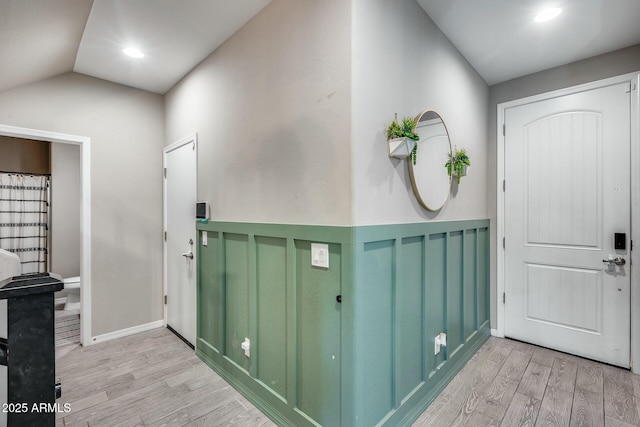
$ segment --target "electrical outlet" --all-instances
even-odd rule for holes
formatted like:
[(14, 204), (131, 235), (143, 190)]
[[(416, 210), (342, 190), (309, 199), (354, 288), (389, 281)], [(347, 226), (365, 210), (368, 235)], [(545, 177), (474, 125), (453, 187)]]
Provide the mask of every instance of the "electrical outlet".
[(446, 342), (446, 334), (444, 333), (439, 333), (434, 339), (434, 355), (440, 354), (439, 353), (442, 346), (446, 347), (447, 343)]
[(250, 349), (250, 339), (246, 337), (245, 338), (244, 342), (241, 343), (241, 349), (243, 350), (246, 357), (250, 357), (251, 356)]
[(448, 346), (447, 345), (447, 338), (445, 333), (440, 333), (439, 335), (440, 341), (440, 345), (444, 347)]

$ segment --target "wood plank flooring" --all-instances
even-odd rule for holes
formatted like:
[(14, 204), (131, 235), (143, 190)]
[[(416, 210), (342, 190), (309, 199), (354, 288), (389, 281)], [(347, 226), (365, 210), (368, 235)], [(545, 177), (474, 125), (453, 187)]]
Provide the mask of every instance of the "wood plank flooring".
[[(63, 393), (58, 404), (70, 403), (71, 412), (58, 414), (57, 426), (121, 426), (125, 427), (162, 426), (178, 427), (187, 426), (275, 426), (270, 420), (193, 354), (192, 350), (165, 328), (150, 331), (88, 347), (70, 346), (57, 348), (57, 377), (62, 381)], [(472, 358), (415, 423), (413, 427), (494, 426), (640, 427), (640, 377), (628, 371), (520, 342), (492, 337)]]
[(263, 414), (212, 370), (196, 357), (193, 351), (167, 329), (159, 328), (151, 331), (87, 347), (73, 346), (60, 347), (56, 349), (56, 373), (62, 384), (62, 397), (56, 401), (62, 406), (69, 402), (71, 411), (58, 413), (57, 426), (120, 426), (124, 427), (155, 426), (179, 427), (184, 426), (229, 426), (266, 427), (275, 425)]
[(640, 377), (625, 370), (574, 356), (511, 340), (492, 337), (476, 354), (433, 402), (415, 423), (413, 427), (434, 426), (471, 426), (475, 427), (492, 426), (514, 427), (518, 426), (547, 427), (640, 427)]

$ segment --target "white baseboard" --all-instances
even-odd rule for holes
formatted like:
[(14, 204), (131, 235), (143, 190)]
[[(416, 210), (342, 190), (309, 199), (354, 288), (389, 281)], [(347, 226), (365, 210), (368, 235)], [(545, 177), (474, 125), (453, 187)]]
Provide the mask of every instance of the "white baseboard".
[(496, 329), (491, 329), (491, 336), (498, 337), (499, 337), (503, 338), (504, 337), (498, 334), (498, 330)]
[[(164, 319), (128, 328), (111, 332), (93, 337), (89, 345), (91, 345), (116, 339), (143, 332), (164, 326)], [(87, 346), (87, 343), (83, 343), (83, 345)]]
[(57, 307), (57, 305), (62, 305), (66, 303), (67, 299), (66, 295), (65, 297), (56, 298), (54, 303)]

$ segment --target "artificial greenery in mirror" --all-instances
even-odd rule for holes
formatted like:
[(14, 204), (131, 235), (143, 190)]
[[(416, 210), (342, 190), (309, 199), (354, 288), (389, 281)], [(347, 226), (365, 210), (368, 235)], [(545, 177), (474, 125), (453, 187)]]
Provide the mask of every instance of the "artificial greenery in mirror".
[(416, 144), (416, 162), (410, 161), (409, 166), (410, 177), (414, 193), (419, 203), (428, 210), (436, 211), (442, 208), (448, 199), (451, 186), (451, 181), (445, 168), (441, 167), (451, 155), (451, 146), (447, 129), (440, 115), (434, 111), (428, 110), (418, 115), (415, 120), (416, 126), (415, 131), (419, 138)]
[(456, 146), (454, 151), (448, 155), (448, 160), (445, 164), (447, 171), (449, 177), (456, 176), (457, 178), (457, 184), (460, 184), (460, 180), (462, 176), (466, 176), (467, 167), (471, 165), (470, 160), (466, 151), (464, 148), (458, 150)]

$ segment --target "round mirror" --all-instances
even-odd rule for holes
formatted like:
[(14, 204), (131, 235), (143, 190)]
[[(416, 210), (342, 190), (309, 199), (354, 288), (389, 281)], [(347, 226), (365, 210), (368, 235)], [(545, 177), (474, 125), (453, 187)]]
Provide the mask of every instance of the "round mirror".
[(431, 211), (437, 211), (443, 207), (449, 196), (451, 184), (445, 165), (451, 152), (451, 146), (447, 129), (441, 117), (436, 112), (428, 110), (416, 116), (416, 132), (420, 138), (417, 143), (415, 166), (410, 156), (408, 159), (410, 176), (413, 190), (417, 199), (422, 206)]

